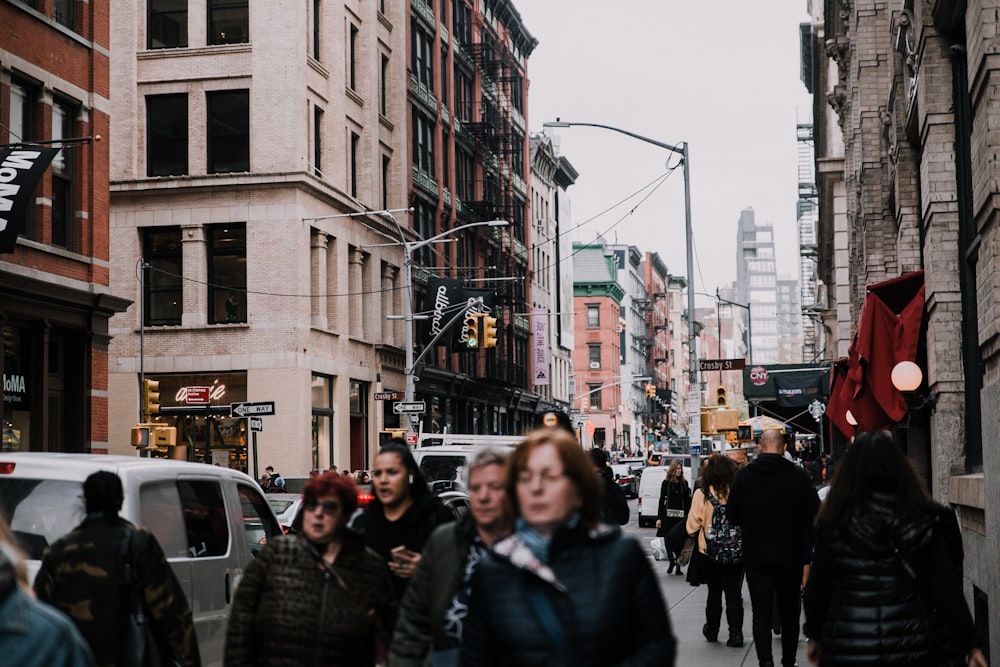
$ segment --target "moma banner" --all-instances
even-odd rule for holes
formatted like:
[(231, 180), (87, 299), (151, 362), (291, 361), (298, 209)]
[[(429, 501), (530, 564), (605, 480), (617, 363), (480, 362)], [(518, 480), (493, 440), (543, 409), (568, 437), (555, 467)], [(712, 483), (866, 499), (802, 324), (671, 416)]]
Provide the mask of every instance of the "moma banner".
[(12, 253), (15, 246), (17, 236), (24, 227), (24, 223), (32, 202), (36, 185), (53, 159), (60, 149), (52, 148), (17, 147), (0, 151), (0, 253)]
[(533, 372), (533, 384), (537, 386), (550, 385), (549, 372), (549, 313), (547, 308), (536, 308), (531, 313), (530, 326), (534, 359)]

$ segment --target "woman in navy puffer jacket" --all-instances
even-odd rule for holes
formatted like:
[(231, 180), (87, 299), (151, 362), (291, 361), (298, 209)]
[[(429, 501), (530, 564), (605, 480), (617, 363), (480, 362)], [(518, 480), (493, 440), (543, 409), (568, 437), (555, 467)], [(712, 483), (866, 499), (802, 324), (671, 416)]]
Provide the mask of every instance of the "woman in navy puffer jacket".
[(930, 500), (911, 464), (886, 431), (859, 434), (844, 456), (817, 519), (817, 540), (804, 599), (810, 662), (826, 667), (881, 665), (932, 666), (966, 664), (970, 667), (986, 667), (962, 588), (963, 547), (954, 511)]
[(673, 666), (677, 646), (658, 582), (641, 547), (634, 539), (622, 536), (619, 527), (601, 524), (601, 485), (590, 461), (573, 435), (559, 428), (543, 428), (530, 433), (509, 458), (506, 487), (518, 516), (515, 534), (496, 543), (492, 554), (480, 563), (473, 577), (470, 610), (464, 631), (461, 664), (466, 667), (608, 667)]

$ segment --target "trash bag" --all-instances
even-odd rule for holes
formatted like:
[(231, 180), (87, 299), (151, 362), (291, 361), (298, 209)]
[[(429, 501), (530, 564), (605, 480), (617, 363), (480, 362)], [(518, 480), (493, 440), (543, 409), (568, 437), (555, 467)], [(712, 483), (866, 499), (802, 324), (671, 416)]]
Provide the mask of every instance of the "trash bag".
[(662, 538), (655, 537), (650, 539), (650, 545), (654, 559), (658, 561), (667, 560), (667, 552)]

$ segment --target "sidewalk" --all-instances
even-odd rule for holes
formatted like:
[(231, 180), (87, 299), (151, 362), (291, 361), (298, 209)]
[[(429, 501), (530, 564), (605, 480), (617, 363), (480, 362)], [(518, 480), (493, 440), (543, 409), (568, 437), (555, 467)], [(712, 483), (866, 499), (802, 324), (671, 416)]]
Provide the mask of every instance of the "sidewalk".
[[(694, 587), (686, 582), (684, 576), (666, 575), (668, 562), (654, 560), (650, 557), (654, 570), (657, 574), (668, 608), (674, 633), (678, 641), (678, 657), (676, 663), (678, 667), (698, 666), (715, 667), (757, 667), (758, 663), (752, 636), (751, 621), (752, 617), (748, 592), (745, 585), (743, 590), (744, 608), (744, 621), (743, 628), (745, 643), (742, 648), (727, 647), (725, 643), (729, 633), (725, 627), (720, 631), (718, 643), (709, 643), (703, 638), (702, 629), (705, 619), (704, 609), (707, 590), (705, 586)], [(810, 667), (806, 656), (806, 640), (800, 633), (797, 660), (798, 667)], [(780, 636), (772, 636), (772, 651), (776, 665), (780, 665), (781, 655)], [(644, 544), (648, 548), (648, 538)]]

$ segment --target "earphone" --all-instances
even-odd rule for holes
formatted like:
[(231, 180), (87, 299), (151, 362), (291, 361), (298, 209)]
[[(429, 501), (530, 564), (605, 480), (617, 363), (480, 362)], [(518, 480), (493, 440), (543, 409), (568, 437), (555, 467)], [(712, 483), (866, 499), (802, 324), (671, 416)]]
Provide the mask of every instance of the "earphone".
[(414, 480), (414, 477), (411, 473), (408, 478), (409, 484), (412, 485)]

